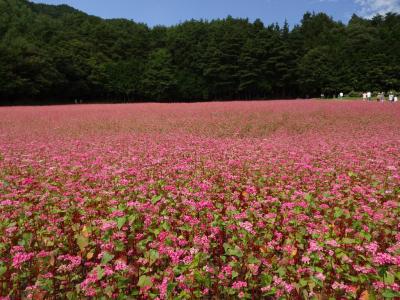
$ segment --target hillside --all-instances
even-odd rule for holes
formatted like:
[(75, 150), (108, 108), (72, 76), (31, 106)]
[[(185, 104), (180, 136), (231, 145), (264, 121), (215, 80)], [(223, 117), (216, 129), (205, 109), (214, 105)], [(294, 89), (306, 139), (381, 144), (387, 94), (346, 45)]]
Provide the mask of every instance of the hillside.
[(153, 28), (127, 20), (106, 20), (86, 14), (66, 5), (57, 6), (36, 4), (23, 0), (0, 0), (0, 104), (73, 102), (75, 98), (87, 101), (143, 101), (237, 99), (316, 96), (322, 93), (330, 95), (340, 92), (363, 91), (400, 90), (400, 15), (377, 16), (370, 21), (354, 15), (348, 25), (337, 22), (325, 14), (305, 14), (300, 24), (291, 29), (287, 26), (265, 25), (259, 20), (251, 22), (246, 19), (227, 18), (222, 20), (202, 21), (191, 20), (171, 27), (158, 26)]

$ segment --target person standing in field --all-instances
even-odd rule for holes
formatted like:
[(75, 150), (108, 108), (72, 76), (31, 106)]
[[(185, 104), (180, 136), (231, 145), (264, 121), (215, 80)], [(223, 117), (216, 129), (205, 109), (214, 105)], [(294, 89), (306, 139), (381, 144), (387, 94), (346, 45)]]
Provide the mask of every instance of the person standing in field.
[(394, 95), (393, 94), (389, 94), (388, 100), (391, 102), (393, 102), (394, 98)]
[(367, 100), (370, 101), (371, 101), (372, 94), (370, 93), (372, 92), (367, 92)]
[(363, 101), (366, 101), (367, 99), (367, 93), (363, 93), (362, 95)]
[(385, 96), (383, 91), (381, 94), (381, 102), (383, 103), (385, 100)]

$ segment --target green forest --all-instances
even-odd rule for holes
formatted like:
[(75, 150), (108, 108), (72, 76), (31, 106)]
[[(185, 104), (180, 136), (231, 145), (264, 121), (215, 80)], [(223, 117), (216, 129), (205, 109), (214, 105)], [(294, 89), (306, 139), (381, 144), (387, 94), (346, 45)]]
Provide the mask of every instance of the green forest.
[(0, 105), (25, 104), (73, 103), (76, 99), (86, 102), (196, 101), (238, 99), (258, 99), (314, 97), (323, 93), (328, 96), (343, 92), (349, 94), (364, 91), (381, 91), (400, 90), (400, 15), (393, 13), (368, 19), (353, 15), (348, 24), (336, 21), (324, 13), (305, 13), (300, 23), (292, 28), (287, 24), (265, 24), (259, 20), (252, 21), (230, 17), (210, 21), (202, 20), (191, 20), (170, 27), (160, 26), (150, 27), (145, 24), (123, 19), (104, 19), (89, 15), (65, 5), (56, 6), (32, 3), (24, 0), (0, 0)]

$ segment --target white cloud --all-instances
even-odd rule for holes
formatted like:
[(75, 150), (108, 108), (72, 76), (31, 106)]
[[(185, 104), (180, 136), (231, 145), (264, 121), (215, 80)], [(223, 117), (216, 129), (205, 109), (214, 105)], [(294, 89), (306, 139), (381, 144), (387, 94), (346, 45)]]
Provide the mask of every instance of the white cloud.
[(354, 0), (361, 8), (360, 14), (363, 16), (368, 17), (372, 17), (377, 14), (385, 15), (388, 12), (393, 12), (400, 13), (400, 0)]

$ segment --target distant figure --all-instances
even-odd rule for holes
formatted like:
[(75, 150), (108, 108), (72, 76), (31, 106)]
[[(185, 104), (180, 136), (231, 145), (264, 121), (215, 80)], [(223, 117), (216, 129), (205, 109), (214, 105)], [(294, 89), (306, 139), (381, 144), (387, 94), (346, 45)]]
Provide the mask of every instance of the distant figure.
[(323, 93), (321, 93), (321, 99), (325, 99), (323, 98), (325, 97)]
[(74, 100), (75, 104), (78, 104), (78, 100), (76, 99)]
[(367, 100), (370, 101), (371, 101), (372, 96), (371, 92), (367, 92)]
[(363, 93), (362, 95), (363, 101), (366, 101), (367, 99), (367, 93)]
[(394, 96), (394, 102), (397, 102), (398, 101), (398, 97), (396, 96)]
[(341, 93), (340, 91), (339, 98), (342, 99), (344, 95), (342, 92)]
[(390, 102), (393, 102), (394, 99), (394, 95), (393, 94), (389, 94), (388, 99)]
[(382, 93), (378, 93), (377, 96), (377, 102), (384, 102), (385, 99), (384, 92), (380, 92)]

